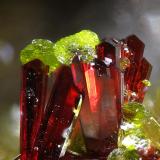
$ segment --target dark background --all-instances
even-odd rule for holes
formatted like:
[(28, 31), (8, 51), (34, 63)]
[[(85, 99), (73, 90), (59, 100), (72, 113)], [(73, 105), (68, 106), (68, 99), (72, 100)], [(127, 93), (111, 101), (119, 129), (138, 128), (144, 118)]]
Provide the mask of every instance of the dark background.
[(74, 33), (84, 29), (88, 29), (92, 30), (101, 36), (102, 38), (106, 36), (109, 37), (123, 38), (130, 34), (135, 34), (143, 40), (146, 45), (145, 51), (145, 55), (152, 64), (153, 65), (153, 69), (151, 78), (152, 86), (145, 100), (146, 106), (153, 109), (155, 106), (158, 93), (160, 73), (160, 0), (83, 0), (79, 1), (73, 0), (68, 0), (64, 1), (60, 0), (54, 0), (50, 1), (46, 0), (42, 1), (36, 1), (0, 0), (0, 160), (8, 160), (17, 155), (19, 151), (19, 101), (20, 79), (20, 68), (19, 53), (22, 48), (33, 39), (38, 38), (43, 38), (55, 41), (60, 38)]

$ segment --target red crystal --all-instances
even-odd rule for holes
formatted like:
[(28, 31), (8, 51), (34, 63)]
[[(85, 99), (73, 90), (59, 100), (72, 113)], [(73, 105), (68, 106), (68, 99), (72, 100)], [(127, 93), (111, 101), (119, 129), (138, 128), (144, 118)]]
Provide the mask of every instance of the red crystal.
[[(118, 115), (119, 125), (121, 121), (121, 103), (122, 103), (120, 98), (121, 96), (121, 83), (120, 85), (121, 77), (120, 72), (117, 68), (116, 66), (118, 66), (116, 59), (119, 55), (116, 55), (116, 47), (112, 44), (108, 42), (103, 41), (98, 45), (97, 45), (96, 49), (98, 57), (98, 59), (95, 59), (95, 61), (96, 65), (94, 67), (99, 74), (100, 76), (104, 74), (107, 74), (107, 70), (109, 71), (111, 77), (114, 82), (114, 86), (113, 84), (116, 94), (116, 104), (118, 112)], [(106, 65), (101, 61), (103, 60), (104, 62), (105, 58), (105, 57), (109, 58), (113, 61), (109, 64), (109, 66), (110, 67), (106, 68)]]
[(39, 159), (45, 159), (50, 160), (48, 159), (53, 159), (54, 156), (54, 160), (59, 159), (63, 144), (64, 144), (65, 138), (65, 134), (67, 134), (67, 130), (70, 126), (72, 122), (74, 114), (73, 109), (75, 109), (78, 103), (80, 96), (80, 92), (74, 84), (72, 76), (71, 69), (70, 68), (66, 66), (62, 66), (58, 71), (56, 78), (56, 80), (53, 86), (50, 98), (46, 108), (46, 113), (45, 111), (44, 119), (42, 123), (42, 127), (40, 131), (41, 136), (40, 136), (38, 141), (41, 142), (38, 144), (39, 150)]
[(121, 96), (122, 92), (122, 88), (121, 84), (122, 84), (121, 74), (119, 70), (120, 69), (115, 68), (117, 67), (112, 66), (110, 67), (111, 77), (112, 81), (113, 79), (115, 93), (116, 97), (115, 99), (116, 103), (117, 112), (117, 116), (119, 124), (120, 126), (122, 117), (121, 109), (122, 101), (122, 97), (121, 99), (122, 95)]
[(79, 59), (77, 55), (73, 60), (72, 64), (71, 65), (72, 74), (75, 85), (76, 85), (83, 95), (85, 94), (84, 91), (85, 93), (84, 89), (85, 90), (84, 86), (85, 82), (85, 77), (83, 73), (82, 66), (83, 68), (83, 64), (79, 61)]
[(134, 63), (132, 63), (129, 68), (127, 68), (124, 74), (124, 78), (126, 86), (126, 89), (131, 90), (133, 90), (133, 82), (136, 75), (138, 69), (138, 65)]
[[(143, 90), (146, 90), (144, 85), (141, 82), (142, 80), (149, 79), (152, 67), (148, 61), (144, 58), (143, 59), (144, 44), (139, 38), (134, 35), (132, 35), (123, 40), (127, 45), (128, 49), (127, 53), (126, 51), (125, 53), (125, 47), (123, 48), (122, 46), (121, 54), (126, 57), (129, 58), (130, 62), (130, 65), (126, 70), (124, 74), (125, 86), (128, 91), (126, 91), (131, 93), (131, 95), (129, 96), (133, 97), (131, 99), (135, 101), (142, 102), (144, 98), (145, 91)], [(131, 96), (132, 94), (133, 91), (134, 93), (134, 97)]]
[(141, 81), (146, 79), (149, 80), (152, 68), (151, 64), (146, 60), (148, 59), (143, 58), (140, 63), (133, 83), (133, 91), (136, 91), (137, 93), (138, 89), (137, 86), (140, 81), (141, 83)]
[(112, 60), (112, 64), (115, 64), (116, 63), (115, 48), (113, 45), (107, 42), (103, 42), (99, 44), (99, 46), (98, 44), (96, 48), (97, 52), (97, 55), (99, 60), (105, 60), (105, 58), (108, 58)]
[[(119, 120), (118, 116), (120, 115), (121, 110), (120, 106), (121, 104), (121, 100), (119, 96), (120, 94), (120, 72), (115, 67), (107, 68), (103, 62), (99, 64), (100, 60), (96, 60), (95, 66), (93, 67), (88, 64), (80, 62), (76, 62), (76, 64), (72, 64), (72, 70), (76, 73), (78, 74), (78, 79), (81, 79), (83, 83), (83, 90), (85, 94), (85, 97), (83, 101), (80, 115), (80, 119), (86, 145), (87, 151), (87, 156), (92, 155), (92, 158), (100, 157), (98, 156), (106, 157), (106, 155), (110, 153), (113, 149), (117, 147), (118, 129), (119, 124)], [(75, 83), (79, 85), (78, 81), (75, 77)], [(99, 74), (99, 70), (101, 70), (101, 74)]]
[(145, 45), (144, 44), (138, 37), (134, 35), (132, 35), (128, 36), (125, 40), (125, 42), (130, 50), (132, 54), (131, 53), (132, 59), (133, 61), (137, 63), (142, 60)]
[(128, 37), (123, 41), (127, 44), (127, 46), (129, 49), (128, 55), (124, 55), (128, 57), (131, 63), (130, 67), (126, 69), (124, 77), (125, 82), (127, 86), (127, 89), (132, 90), (133, 90), (133, 83), (132, 83), (137, 72), (139, 64), (143, 56), (144, 47), (144, 43), (137, 37), (134, 35), (132, 35)]
[(134, 90), (137, 94), (138, 92), (138, 97), (137, 101), (140, 102), (142, 102), (143, 101), (146, 90), (145, 91), (146, 86), (141, 82), (144, 80), (149, 80), (152, 68), (151, 64), (144, 58), (143, 58), (140, 63), (139, 66), (137, 73), (133, 82), (133, 92)]
[(31, 159), (31, 151), (34, 146), (35, 140), (37, 136), (38, 130), (40, 126), (40, 123), (44, 109), (46, 94), (47, 79), (48, 67), (44, 65), (41, 61), (37, 60), (35, 60), (23, 65), (22, 70), (22, 79), (21, 96), (20, 100), (21, 118), (21, 129), (20, 133), (21, 141), (20, 139), (21, 151), (21, 160), (27, 160)]

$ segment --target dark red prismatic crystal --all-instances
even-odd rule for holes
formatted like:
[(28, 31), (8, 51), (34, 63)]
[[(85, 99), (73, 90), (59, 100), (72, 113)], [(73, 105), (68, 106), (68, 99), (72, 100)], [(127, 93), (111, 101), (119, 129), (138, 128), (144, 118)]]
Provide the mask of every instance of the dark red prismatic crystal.
[[(103, 71), (101, 72), (103, 73), (98, 75), (102, 75), (108, 71), (108, 77), (112, 79), (114, 84), (113, 84), (115, 92), (116, 97), (115, 99), (118, 116), (118, 121), (120, 125), (121, 119), (121, 109), (122, 99), (120, 98), (122, 93), (122, 88), (121, 84), (123, 83), (121, 77), (122, 79), (120, 69), (118, 68), (119, 66), (120, 53), (117, 51), (119, 51), (117, 46), (114, 44), (110, 42), (105, 42), (105, 41), (101, 43), (96, 47), (97, 51), (97, 54), (98, 58), (99, 59), (95, 60), (95, 67), (99, 73), (100, 72)], [(104, 58), (99, 58), (99, 57), (103, 57)], [(103, 64), (102, 62), (103, 60)], [(107, 66), (108, 64), (108, 68)], [(105, 64), (107, 65), (104, 65)]]
[(143, 59), (144, 44), (139, 38), (134, 35), (132, 35), (123, 40), (123, 45), (121, 45), (121, 54), (122, 58), (128, 57), (126, 58), (128, 58), (130, 62), (130, 66), (125, 70), (124, 75), (125, 89), (129, 91), (130, 92), (134, 92), (135, 96), (133, 99), (139, 102), (142, 102), (144, 98), (144, 95), (146, 91), (146, 86), (141, 82), (144, 80), (149, 80), (152, 68), (151, 64), (144, 58)]
[(139, 64), (143, 56), (144, 47), (144, 43), (138, 39), (139, 38), (134, 35), (132, 35), (128, 37), (124, 40), (124, 42), (127, 46), (128, 47), (122, 49), (128, 49), (125, 53), (124, 51), (122, 57), (126, 57), (129, 58), (130, 62), (130, 67), (129, 67), (126, 69), (124, 79), (125, 77), (125, 83), (126, 83), (129, 90), (133, 90), (133, 83), (132, 83), (137, 72)]
[(84, 135), (84, 140), (86, 145), (87, 153), (88, 157), (93, 158), (105, 159), (108, 154), (115, 148), (117, 147), (118, 133), (121, 111), (121, 99), (120, 94), (121, 96), (120, 90), (121, 92), (120, 83), (121, 79), (120, 78), (120, 70), (117, 69), (116, 64), (116, 59), (115, 50), (114, 46), (108, 43), (104, 42), (97, 46), (97, 50), (99, 59), (95, 59), (95, 63), (92, 65), (81, 62), (83, 61), (74, 60), (72, 66), (72, 70), (75, 83), (78, 87), (83, 88), (84, 96), (85, 94), (80, 114), (80, 118), (82, 130)]
[(125, 44), (126, 42), (127, 46), (130, 50), (132, 52), (131, 57), (133, 57), (133, 58), (132, 60), (136, 62), (138, 62), (142, 59), (145, 45), (144, 44), (137, 36), (133, 35), (130, 35), (132, 36), (128, 36), (125, 40)]
[(65, 154), (65, 144), (69, 135), (68, 135), (72, 127), (74, 115), (74, 110), (77, 106), (80, 98), (80, 92), (76, 86), (74, 84), (72, 76), (71, 69), (70, 68), (66, 66), (61, 66), (57, 71), (56, 80), (53, 86), (50, 96), (43, 119), (38, 139), (37, 147), (39, 148), (38, 155), (39, 153), (38, 159), (47, 160), (53, 159), (54, 156), (54, 160), (58, 159), (63, 155)]
[(147, 79), (148, 80), (149, 80), (152, 68), (151, 64), (146, 60), (148, 59), (143, 58), (140, 63), (135, 77), (133, 87), (133, 92), (134, 90), (137, 94), (137, 98), (138, 96), (137, 101), (139, 102), (143, 102), (144, 96), (147, 90), (147, 85), (146, 87), (144, 83), (143, 85), (143, 80)]
[[(84, 69), (86, 81), (87, 93), (82, 106), (82, 110), (80, 116), (84, 134), (89, 155), (94, 155), (95, 158), (106, 156), (115, 148), (117, 147), (118, 129), (118, 115), (120, 111), (118, 106), (116, 104), (117, 98), (121, 98), (116, 96), (116, 90), (114, 84), (115, 77), (114, 76), (115, 71), (112, 72), (111, 69), (106, 67), (106, 73), (100, 76), (99, 75), (98, 71), (94, 68), (87, 68), (85, 67)], [(117, 81), (118, 84), (121, 81)], [(96, 63), (95, 66), (97, 65)]]
[(104, 42), (100, 43), (96, 48), (97, 48), (97, 53), (98, 59), (103, 61), (104, 60), (106, 59), (104, 58), (108, 58), (112, 60), (111, 64), (112, 62), (112, 64), (116, 64), (116, 56), (115, 52), (116, 50), (114, 46), (108, 42)]
[(30, 160), (35, 158), (31, 156), (31, 151), (34, 146), (35, 141), (40, 125), (41, 120), (44, 110), (46, 94), (47, 78), (48, 71), (48, 67), (46, 66), (38, 60), (35, 60), (23, 65), (22, 70), (22, 79), (21, 96), (20, 100), (21, 112), (20, 110), (21, 116), (21, 130), (20, 135), (21, 139), (20, 143), (21, 147), (21, 160)]
[(146, 58), (143, 58), (140, 62), (138, 68), (134, 81), (133, 87), (133, 91), (134, 91), (138, 92), (138, 88), (139, 89), (137, 85), (138, 83), (145, 79), (149, 79), (150, 77), (151, 72), (152, 68), (151, 64), (148, 62)]

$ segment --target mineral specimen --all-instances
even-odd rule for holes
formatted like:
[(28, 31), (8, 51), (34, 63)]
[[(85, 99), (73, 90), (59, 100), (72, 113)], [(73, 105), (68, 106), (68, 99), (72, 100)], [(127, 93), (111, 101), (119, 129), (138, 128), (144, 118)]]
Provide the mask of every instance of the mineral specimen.
[[(21, 51), (22, 73), (21, 102), (21, 153), (20, 160), (80, 160), (95, 159), (104, 160), (108, 157), (108, 160), (135, 160), (140, 158), (143, 160), (158, 159), (159, 155), (158, 149), (150, 143), (149, 135), (144, 132), (147, 119), (151, 120), (156, 127), (159, 127), (158, 122), (147, 112), (142, 104), (145, 94), (150, 84), (149, 79), (152, 67), (150, 63), (143, 57), (144, 45), (142, 41), (137, 36), (133, 35), (121, 40), (112, 39), (108, 41), (99, 39), (95, 33), (88, 30), (83, 31), (61, 39), (55, 43), (42, 39), (32, 40), (34, 41)], [(51, 81), (51, 76), (55, 77), (52, 83), (52, 90), (50, 92), (46, 81)]]

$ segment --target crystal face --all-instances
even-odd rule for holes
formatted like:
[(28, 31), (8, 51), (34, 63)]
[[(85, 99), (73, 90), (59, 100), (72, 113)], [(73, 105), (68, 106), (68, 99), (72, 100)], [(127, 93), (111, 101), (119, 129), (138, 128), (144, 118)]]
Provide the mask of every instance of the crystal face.
[[(152, 123), (157, 132), (160, 131), (160, 125), (144, 107), (142, 104), (146, 91), (151, 84), (149, 80), (152, 68), (151, 64), (143, 56), (144, 44), (137, 36), (133, 35), (121, 40), (112, 39), (108, 41), (104, 40), (100, 41), (98, 37), (95, 33), (88, 30), (83, 31), (61, 39), (55, 43), (47, 40), (35, 40), (30, 44), (21, 52), (22, 70), (22, 82), (20, 102), (21, 112), (21, 160), (91, 160), (95, 159), (102, 160), (124, 160), (137, 159), (147, 160), (160, 158), (158, 144), (152, 136), (150, 132), (146, 132)], [(53, 85), (48, 85), (49, 81)]]
[[(124, 52), (123, 50), (123, 53), (122, 57), (125, 56), (123, 57), (128, 57), (131, 63), (130, 67), (127, 68), (125, 72), (125, 81), (127, 84), (130, 90), (132, 90), (132, 83), (133, 85), (132, 80), (133, 82), (134, 78), (136, 75), (138, 68), (138, 66), (143, 56), (144, 45), (143, 42), (142, 42), (134, 35), (127, 37), (124, 41), (124, 45), (125, 43), (126, 47), (122, 49), (125, 50)], [(127, 49), (128, 52), (126, 52), (126, 49)]]
[(115, 64), (116, 62), (115, 47), (111, 44), (107, 42), (103, 42), (98, 45), (97, 46), (97, 55), (99, 60), (105, 61), (106, 59), (106, 61), (110, 59), (111, 60), (110, 63)]
[(22, 63), (25, 64), (35, 59), (37, 59), (41, 60), (44, 64), (49, 66), (50, 70), (54, 70), (56, 68), (60, 65), (60, 63), (54, 53), (53, 43), (51, 41), (43, 39), (37, 39), (33, 40), (31, 44), (27, 45), (21, 52), (20, 57)]
[[(86, 148), (90, 156), (91, 152), (95, 156), (102, 156), (106, 155), (113, 149), (117, 147), (118, 131), (118, 124), (119, 118), (118, 116), (121, 112), (119, 107), (120, 103), (120, 98), (118, 93), (117, 95), (117, 90), (120, 91), (120, 88), (115, 88), (121, 85), (115, 86), (115, 83), (119, 83), (121, 81), (118, 81), (119, 73), (115, 68), (111, 68), (107, 70), (100, 77), (97, 67), (97, 61), (94, 67), (79, 61), (72, 65), (73, 71), (78, 75), (74, 77), (79, 78), (81, 73), (81, 82), (83, 82), (83, 89), (85, 96), (84, 100), (82, 104), (82, 107), (80, 115), (81, 126), (83, 131), (84, 136), (84, 140), (86, 144)], [(78, 78), (74, 82), (78, 84)], [(75, 68), (77, 71), (75, 72)]]
[(99, 39), (97, 35), (93, 32), (88, 30), (82, 30), (82, 31), (73, 35), (66, 37), (63, 38), (58, 41), (54, 44), (54, 51), (56, 56), (61, 63), (65, 64), (69, 64), (71, 63), (73, 58), (75, 55), (76, 54), (80, 54), (82, 59), (89, 62), (94, 59), (94, 58), (96, 55), (95, 50), (95, 46), (99, 43)]
[(60, 153), (63, 146), (63, 144), (68, 133), (73, 119), (74, 113), (74, 109), (76, 109), (80, 96), (80, 92), (76, 87), (73, 82), (72, 75), (70, 68), (66, 66), (62, 66), (58, 71), (55, 82), (52, 89), (51, 95), (49, 99), (48, 103), (45, 109), (46, 110), (44, 115), (39, 134), (41, 134), (39, 139), (36, 141), (41, 142), (36, 146), (39, 147), (39, 158), (48, 159), (53, 156), (56, 160), (60, 157)]
[(21, 130), (20, 134), (21, 140), (20, 144), (21, 146), (21, 159), (27, 159), (31, 158), (31, 152), (34, 147), (35, 143), (35, 140), (37, 136), (40, 125), (40, 124), (44, 110), (46, 94), (47, 78), (48, 67), (38, 60), (34, 60), (24, 65), (22, 69), (22, 80), (21, 95), (20, 99), (21, 113)]
[(124, 80), (126, 92), (128, 93), (128, 98), (127, 103), (129, 99), (134, 101), (135, 100), (138, 102), (143, 102), (144, 96), (147, 89), (148, 88), (144, 85), (140, 85), (140, 83), (144, 80), (149, 80), (152, 68), (151, 64), (147, 61), (147, 59), (143, 57), (144, 45), (144, 44), (139, 38), (134, 35), (132, 35), (123, 40), (123, 44), (121, 47), (121, 54), (122, 58), (126, 58), (127, 57), (130, 62), (130, 63), (124, 72)]

